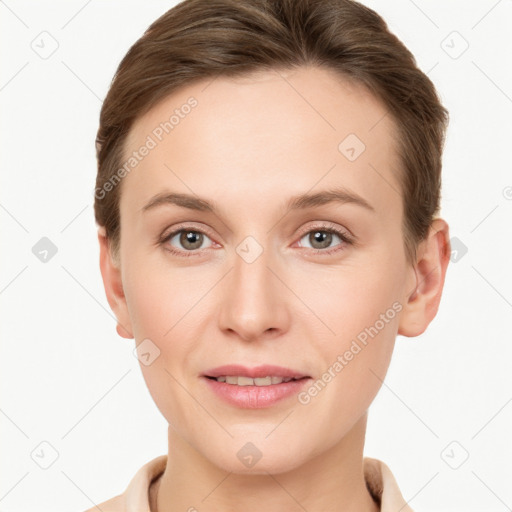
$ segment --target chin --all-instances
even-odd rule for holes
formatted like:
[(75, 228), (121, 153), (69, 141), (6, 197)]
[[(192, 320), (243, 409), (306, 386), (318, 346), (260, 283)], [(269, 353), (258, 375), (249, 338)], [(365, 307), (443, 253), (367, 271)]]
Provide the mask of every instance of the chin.
[(205, 454), (213, 464), (225, 471), (240, 475), (263, 475), (284, 473), (292, 470), (304, 462), (295, 458), (292, 450), (288, 447), (282, 445), (278, 446), (272, 446), (267, 443), (266, 447), (258, 449), (257, 444), (249, 441), (245, 441), (242, 443), (233, 443), (237, 446), (225, 446), (221, 453), (216, 452)]
[[(256, 476), (261, 475), (266, 476), (269, 474), (276, 474), (285, 473), (293, 470), (298, 466), (283, 454), (282, 458), (269, 460), (260, 459), (253, 467), (245, 467), (237, 461), (234, 462), (233, 459), (226, 461), (219, 461), (218, 467), (228, 472), (239, 475), (252, 475)], [(221, 463), (225, 462), (225, 465)]]

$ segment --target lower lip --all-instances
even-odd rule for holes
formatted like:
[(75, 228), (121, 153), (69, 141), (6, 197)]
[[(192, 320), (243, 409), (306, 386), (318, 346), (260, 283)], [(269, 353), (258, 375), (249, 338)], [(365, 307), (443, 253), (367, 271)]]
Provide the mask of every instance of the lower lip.
[(258, 386), (254, 385), (244, 386), (229, 384), (205, 377), (204, 378), (212, 391), (227, 402), (237, 407), (249, 409), (257, 409), (269, 407), (286, 398), (298, 394), (311, 378), (307, 378), (265, 386)]

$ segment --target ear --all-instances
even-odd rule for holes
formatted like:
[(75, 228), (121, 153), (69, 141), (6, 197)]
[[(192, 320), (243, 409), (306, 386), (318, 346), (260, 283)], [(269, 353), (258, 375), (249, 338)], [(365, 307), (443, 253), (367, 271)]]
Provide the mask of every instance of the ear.
[(416, 284), (413, 289), (409, 290), (405, 300), (405, 304), (400, 317), (398, 334), (410, 337), (418, 336), (424, 332), (437, 313), (440, 302), (444, 284), (446, 272), (451, 253), (448, 224), (442, 219), (438, 218), (432, 222), (427, 238), (420, 243), (417, 252), (417, 261), (413, 269), (416, 277)]
[(117, 332), (121, 337), (129, 339), (133, 338), (131, 322), (123, 289), (122, 282), (120, 265), (114, 262), (108, 238), (106, 236), (106, 232), (104, 227), (98, 228), (98, 237), (100, 248), (100, 268), (107, 299), (109, 304), (117, 319)]

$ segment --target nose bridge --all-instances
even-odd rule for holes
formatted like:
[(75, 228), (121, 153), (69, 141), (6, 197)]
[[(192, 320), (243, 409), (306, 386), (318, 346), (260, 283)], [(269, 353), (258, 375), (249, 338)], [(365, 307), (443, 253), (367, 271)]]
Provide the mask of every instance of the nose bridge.
[(248, 240), (238, 246), (236, 250), (236, 256), (234, 257), (233, 280), (237, 290), (242, 292), (242, 298), (252, 294), (256, 296), (270, 291), (270, 282), (272, 275), (269, 268), (272, 255), (268, 249), (264, 249), (260, 245), (256, 246), (256, 242)]
[(256, 338), (271, 329), (280, 331), (285, 327), (284, 323), (288, 317), (286, 313), (286, 297), (282, 290), (278, 289), (282, 285), (274, 274), (273, 263), (274, 259), (271, 251), (258, 242), (254, 237), (248, 236), (236, 247), (233, 262), (233, 267), (228, 279), (228, 285), (225, 289), (221, 317), (222, 328), (235, 331), (246, 340)]

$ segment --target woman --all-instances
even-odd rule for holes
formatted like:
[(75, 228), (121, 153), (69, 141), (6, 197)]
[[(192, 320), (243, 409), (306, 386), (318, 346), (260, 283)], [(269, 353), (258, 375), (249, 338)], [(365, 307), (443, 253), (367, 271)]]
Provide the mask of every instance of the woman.
[(101, 270), (107, 298), (118, 320), (117, 331), (123, 338), (134, 339), (143, 375), (155, 403), (168, 422), (168, 453), (142, 466), (123, 493), (96, 506), (104, 512), (136, 510), (167, 512), (181, 510), (279, 510), (408, 511), (408, 507), (389, 468), (380, 460), (363, 457), (367, 412), (385, 377), (397, 334), (413, 337), (422, 334), (437, 313), (450, 253), (448, 223), (438, 217), (442, 152), (448, 115), (428, 77), (417, 68), (414, 58), (375, 12), (352, 0), (184, 0), (155, 21), (122, 60), (103, 105), (97, 140), (98, 171), (95, 195)]

